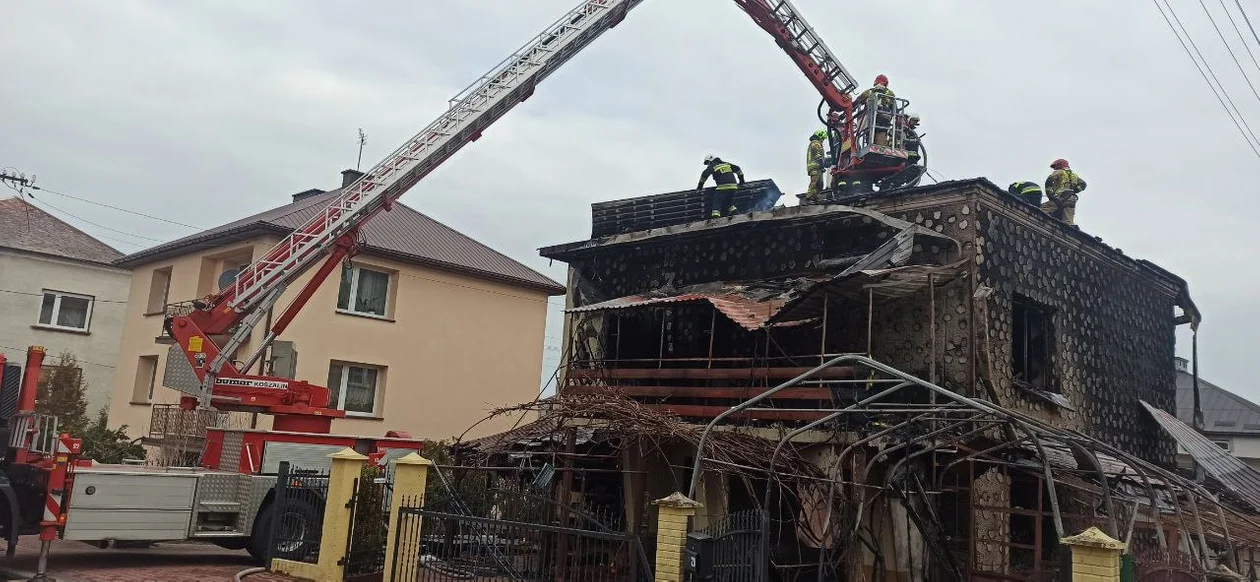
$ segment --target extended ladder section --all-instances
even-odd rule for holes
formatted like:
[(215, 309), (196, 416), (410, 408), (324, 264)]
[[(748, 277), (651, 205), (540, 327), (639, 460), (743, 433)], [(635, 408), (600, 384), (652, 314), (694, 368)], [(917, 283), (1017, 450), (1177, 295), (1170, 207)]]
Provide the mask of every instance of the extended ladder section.
[(286, 286), (329, 251), (336, 240), (391, 203), (460, 148), (479, 137), (480, 132), (532, 93), (535, 86), (596, 38), (620, 22), (628, 10), (640, 4), (642, 0), (590, 0), (570, 11), (452, 99), (448, 110), (365, 174), (360, 180), (343, 189), (337, 199), (255, 262), (240, 272), (233, 284), (211, 299), (209, 310), (229, 306), (238, 313), (246, 313), (274, 303), (280, 295), (273, 290)]
[(789, 0), (734, 0), (738, 5), (764, 30), (776, 39), (781, 48), (785, 50), (820, 93), (833, 110), (841, 110), (850, 100), (850, 95), (858, 86), (854, 78)]

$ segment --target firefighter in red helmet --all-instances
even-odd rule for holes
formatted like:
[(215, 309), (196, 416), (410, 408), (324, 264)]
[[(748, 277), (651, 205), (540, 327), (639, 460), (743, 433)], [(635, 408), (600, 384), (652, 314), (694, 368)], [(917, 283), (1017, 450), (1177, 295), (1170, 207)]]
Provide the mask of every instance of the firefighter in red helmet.
[[(872, 87), (861, 93), (855, 102), (855, 108), (873, 107), (876, 111), (876, 126), (885, 126), (890, 124), (896, 108), (895, 94), (888, 87), (889, 81), (887, 75), (879, 74), (875, 79)], [(877, 127), (873, 141), (878, 145), (888, 145), (888, 132)], [(866, 124), (867, 115), (861, 115), (858, 123), (860, 128)]]
[(1053, 217), (1074, 226), (1075, 207), (1080, 193), (1086, 189), (1086, 182), (1070, 168), (1068, 161), (1064, 159), (1056, 159), (1050, 166), (1053, 171), (1045, 181), (1045, 192), (1048, 199), (1041, 206), (1042, 210)]

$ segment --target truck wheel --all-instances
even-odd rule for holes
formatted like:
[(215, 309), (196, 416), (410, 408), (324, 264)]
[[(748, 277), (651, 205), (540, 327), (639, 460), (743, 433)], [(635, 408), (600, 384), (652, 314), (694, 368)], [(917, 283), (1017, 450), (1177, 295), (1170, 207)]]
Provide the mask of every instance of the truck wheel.
[[(264, 561), (269, 554), (274, 558), (301, 560), (316, 547), (320, 533), (321, 517), (320, 512), (305, 499), (292, 499), (284, 502), (283, 507), (278, 509), (279, 504), (273, 503), (264, 508), (257, 518), (246, 549), (255, 560)], [(269, 547), (273, 530), (277, 538), (274, 550)]]

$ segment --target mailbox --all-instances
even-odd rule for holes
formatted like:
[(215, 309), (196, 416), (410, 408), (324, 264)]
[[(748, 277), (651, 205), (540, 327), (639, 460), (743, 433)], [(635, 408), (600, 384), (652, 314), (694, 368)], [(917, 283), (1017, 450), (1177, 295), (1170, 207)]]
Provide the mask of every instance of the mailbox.
[(711, 535), (701, 532), (691, 532), (687, 534), (685, 550), (684, 570), (690, 580), (712, 580), (714, 575), (713, 567), (715, 540)]

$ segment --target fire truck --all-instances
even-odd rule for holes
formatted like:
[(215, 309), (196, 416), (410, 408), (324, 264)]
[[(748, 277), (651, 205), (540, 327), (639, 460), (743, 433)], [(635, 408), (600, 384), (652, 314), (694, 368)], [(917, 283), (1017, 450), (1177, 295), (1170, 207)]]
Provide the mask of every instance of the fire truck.
[[(478, 139), (491, 124), (534, 93), (536, 86), (602, 34), (619, 24), (642, 0), (584, 0), (453, 98), (447, 110), (340, 193), (333, 202), (238, 274), (215, 295), (168, 306), (163, 329), (175, 340), (166, 359), (163, 384), (180, 392), (180, 406), (187, 410), (211, 409), (267, 414), (274, 418), (271, 430), (208, 428), (199, 466), (189, 468), (107, 465), (80, 458), (81, 441), (56, 431), (57, 419), (36, 413), (35, 399), (43, 348), (29, 349), (24, 368), (6, 366), (0, 401), (0, 422), (9, 436), (0, 469), (0, 525), (12, 555), (18, 536), (38, 533), (42, 541), (41, 574), (52, 540), (205, 540), (263, 555), (273, 507), (270, 496), (280, 458), (314, 469), (327, 464), (326, 455), (348, 446), (380, 462), (420, 449), (422, 442), (401, 431), (375, 437), (331, 434), (332, 421), (346, 414), (330, 407), (330, 390), (306, 381), (249, 373), (334, 270), (357, 253), (360, 228), (462, 147)], [(902, 98), (878, 108), (852, 99), (858, 84), (789, 0), (733, 0), (791, 59), (823, 97), (818, 116), (831, 136), (836, 176), (868, 180), (886, 188), (915, 182), (919, 174), (897, 141), (907, 102)], [(290, 285), (313, 268), (315, 272), (269, 327), (259, 327)], [(246, 354), (238, 354), (258, 330), (263, 338)], [(315, 517), (317, 506), (302, 514)]]

